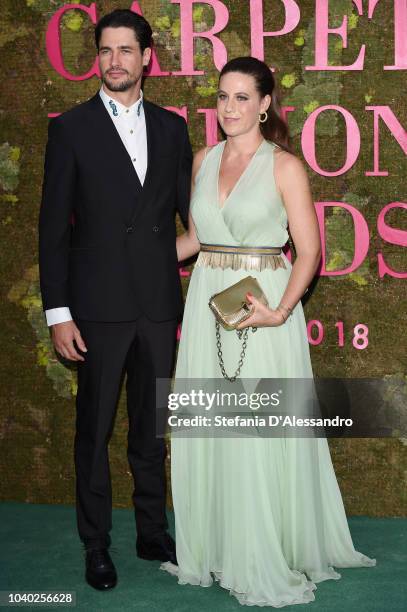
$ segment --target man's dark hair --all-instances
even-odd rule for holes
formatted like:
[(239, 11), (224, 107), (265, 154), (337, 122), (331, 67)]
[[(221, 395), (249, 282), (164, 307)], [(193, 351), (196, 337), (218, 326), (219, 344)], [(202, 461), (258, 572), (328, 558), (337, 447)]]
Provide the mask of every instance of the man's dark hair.
[(139, 43), (142, 54), (144, 49), (151, 46), (152, 30), (149, 24), (145, 18), (128, 9), (117, 9), (112, 12), (102, 17), (98, 22), (95, 29), (95, 40), (96, 46), (99, 52), (99, 44), (103, 28), (111, 27), (115, 28), (122, 27), (133, 29), (136, 39)]

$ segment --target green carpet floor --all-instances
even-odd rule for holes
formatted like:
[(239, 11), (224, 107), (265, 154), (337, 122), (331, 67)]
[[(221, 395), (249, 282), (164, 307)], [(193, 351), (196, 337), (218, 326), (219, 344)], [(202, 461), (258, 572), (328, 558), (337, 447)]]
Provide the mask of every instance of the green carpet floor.
[[(75, 609), (94, 611), (98, 610), (149, 612), (221, 612), (242, 611), (243, 607), (225, 590), (216, 584), (209, 588), (177, 585), (177, 579), (158, 569), (160, 562), (149, 562), (138, 559), (135, 553), (135, 527), (133, 513), (129, 510), (116, 509), (113, 513), (112, 556), (118, 572), (119, 582), (115, 589), (101, 593), (88, 586), (84, 580), (84, 556), (77, 536), (75, 513), (73, 506), (58, 506), (15, 503), (0, 503), (0, 510), (0, 591), (76, 591), (77, 603)], [(309, 604), (287, 606), (283, 609), (297, 611), (304, 607), (315, 612), (375, 612), (407, 610), (406, 584), (407, 580), (407, 519), (386, 518), (349, 517), (349, 524), (356, 549), (377, 559), (377, 566), (372, 568), (339, 569), (341, 580), (320, 582), (315, 592), (316, 600)], [(174, 531), (174, 515), (169, 513), (170, 531)]]

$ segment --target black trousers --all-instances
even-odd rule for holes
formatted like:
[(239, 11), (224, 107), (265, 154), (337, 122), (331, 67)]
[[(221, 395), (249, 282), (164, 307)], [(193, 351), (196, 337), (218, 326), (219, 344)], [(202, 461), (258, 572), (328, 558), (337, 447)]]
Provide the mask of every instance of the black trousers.
[(166, 448), (164, 438), (157, 437), (157, 428), (163, 432), (167, 409), (156, 410), (156, 378), (170, 378), (174, 362), (177, 321), (153, 322), (142, 316), (135, 321), (110, 323), (75, 320), (88, 350), (84, 354), (85, 362), (78, 362), (78, 390), (76, 404), (76, 430), (74, 450), (76, 477), (76, 498), (77, 520), (79, 535), (86, 548), (110, 545), (111, 541), (109, 533), (112, 527), (112, 493), (108, 451), (108, 445), (112, 432), (119, 394), (125, 373), (127, 373), (127, 406), (129, 423), (127, 455), (134, 482), (133, 500), (135, 511), (137, 535), (147, 539), (166, 530), (168, 526), (166, 516), (166, 485), (165, 466)]

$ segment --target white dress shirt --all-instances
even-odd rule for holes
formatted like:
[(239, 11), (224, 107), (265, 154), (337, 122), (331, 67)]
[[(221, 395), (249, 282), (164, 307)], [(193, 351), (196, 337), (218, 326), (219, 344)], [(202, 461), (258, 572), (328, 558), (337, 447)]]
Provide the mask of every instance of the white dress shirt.
[[(145, 117), (143, 105), (143, 93), (140, 89), (140, 98), (133, 104), (129, 107), (124, 106), (116, 100), (110, 97), (105, 91), (102, 86), (99, 92), (101, 98), (107, 111), (113, 122), (126, 149), (133, 163), (134, 168), (142, 185), (144, 184), (145, 177), (147, 169), (147, 141)], [(72, 318), (69, 307), (60, 307), (46, 310), (45, 313), (48, 326), (72, 320)]]

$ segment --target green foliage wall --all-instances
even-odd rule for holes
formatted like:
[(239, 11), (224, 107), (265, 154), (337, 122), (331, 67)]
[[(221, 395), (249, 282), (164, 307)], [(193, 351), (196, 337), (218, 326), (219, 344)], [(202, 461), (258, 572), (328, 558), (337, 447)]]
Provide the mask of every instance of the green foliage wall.
[[(71, 504), (74, 500), (73, 444), (76, 383), (75, 371), (57, 361), (42, 311), (39, 292), (37, 256), (37, 223), (41, 191), (43, 159), (49, 113), (59, 113), (91, 97), (100, 86), (97, 77), (81, 82), (66, 81), (51, 68), (45, 49), (45, 32), (50, 18), (65, 2), (58, 0), (2, 0), (0, 18), (1, 23), (0, 46), (3, 71), (0, 116), (0, 214), (1, 274), (0, 426), (1, 460), (0, 499)], [(265, 60), (275, 68), (284, 104), (298, 108), (288, 116), (296, 151), (301, 157), (300, 134), (306, 117), (318, 106), (337, 103), (350, 111), (358, 122), (362, 143), (358, 162), (344, 175), (328, 179), (309, 170), (314, 199), (349, 202), (362, 212), (370, 228), (370, 250), (363, 266), (347, 277), (319, 277), (304, 306), (307, 320), (320, 319), (325, 327), (325, 341), (310, 349), (316, 377), (405, 377), (405, 309), (406, 291), (402, 280), (377, 275), (377, 251), (382, 251), (389, 266), (404, 272), (407, 268), (405, 249), (382, 242), (375, 226), (379, 212), (390, 201), (405, 201), (405, 155), (385, 126), (381, 128), (381, 166), (389, 170), (389, 177), (367, 177), (364, 172), (373, 168), (373, 118), (364, 108), (368, 104), (390, 106), (403, 126), (407, 126), (405, 71), (383, 71), (383, 66), (393, 64), (393, 15), (391, 2), (379, 2), (373, 20), (357, 16), (351, 0), (330, 0), (331, 28), (340, 26), (344, 14), (349, 14), (349, 46), (345, 50), (338, 37), (331, 37), (330, 56), (332, 64), (352, 64), (362, 44), (368, 45), (364, 72), (310, 72), (303, 69), (314, 61), (315, 2), (300, 1), (301, 21), (293, 33), (265, 41)], [(406, 515), (407, 439), (394, 437), (389, 439), (335, 439), (328, 442), (348, 513), (375, 515)], [(204, 117), (196, 109), (214, 107), (218, 72), (213, 66), (211, 45), (199, 39), (195, 46), (195, 64), (206, 71), (205, 76), (149, 78), (144, 85), (145, 96), (161, 105), (188, 106), (188, 122), (195, 151), (204, 144)], [(179, 45), (180, 33), (179, 6), (166, 0), (141, 0), (140, 4), (155, 33), (157, 53), (163, 70), (180, 70)], [(82, 11), (71, 11), (62, 19), (62, 43), (66, 68), (77, 75), (86, 72), (94, 61), (93, 26)], [(110, 451), (115, 505), (129, 507), (132, 484), (126, 456), (127, 420), (123, 396), (119, 405)], [(326, 219), (328, 269), (338, 269), (352, 262), (353, 233), (346, 217), (337, 208)], [(227, 47), (229, 58), (250, 53), (250, 30), (248, 0), (227, 1), (231, 19), (220, 37)], [(317, 124), (318, 163), (326, 169), (341, 167), (344, 136), (344, 123), (331, 115)], [(264, 0), (265, 30), (278, 29), (285, 20), (281, 0)], [(360, 351), (352, 346), (352, 327), (361, 321), (369, 326), (369, 347)], [(214, 21), (211, 8), (199, 3), (194, 10), (195, 29), (204, 31)], [(130, 0), (97, 0), (99, 17), (115, 8), (130, 8)], [(393, 210), (386, 219), (390, 225), (406, 230), (406, 221), (400, 210)], [(345, 325), (345, 347), (338, 347), (335, 324), (340, 319)], [(405, 411), (406, 398), (394, 396), (394, 411)], [(183, 278), (185, 292), (189, 279)]]

